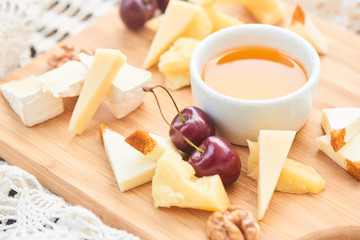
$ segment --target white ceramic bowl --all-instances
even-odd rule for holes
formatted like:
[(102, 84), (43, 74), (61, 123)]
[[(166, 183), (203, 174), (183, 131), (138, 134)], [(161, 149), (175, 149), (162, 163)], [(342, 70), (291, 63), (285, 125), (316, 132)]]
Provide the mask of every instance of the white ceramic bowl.
[[(195, 104), (203, 109), (214, 120), (217, 130), (217, 134), (226, 138), (234, 144), (247, 146), (246, 139), (256, 141), (260, 130), (262, 129), (283, 130), (293, 130), (298, 131), (305, 123), (313, 104), (317, 89), (320, 72), (320, 62), (318, 54), (315, 50), (308, 42), (298, 35), (288, 30), (278, 27), (260, 24), (246, 24), (227, 28), (216, 32), (201, 41), (193, 53), (190, 64), (191, 86)], [(244, 45), (255, 45), (272, 47), (286, 52), (293, 56), (303, 65), (308, 77), (307, 83), (299, 89), (287, 95), (277, 98), (265, 100), (244, 100), (231, 97), (222, 94), (211, 88), (205, 84), (201, 76), (204, 68), (209, 59), (221, 52)]]

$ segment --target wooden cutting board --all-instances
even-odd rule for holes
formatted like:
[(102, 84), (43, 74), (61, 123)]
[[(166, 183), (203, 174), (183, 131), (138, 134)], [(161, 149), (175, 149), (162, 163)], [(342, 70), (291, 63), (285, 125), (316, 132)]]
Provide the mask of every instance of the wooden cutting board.
[[(178, 207), (155, 209), (151, 195), (151, 182), (121, 194), (99, 138), (98, 127), (101, 122), (125, 136), (137, 129), (142, 129), (166, 136), (169, 130), (160, 115), (152, 95), (147, 95), (139, 109), (121, 120), (115, 119), (103, 103), (82, 136), (75, 136), (67, 130), (70, 118), (76, 99), (65, 99), (65, 112), (56, 118), (31, 128), (25, 127), (2, 96), (0, 96), (0, 157), (36, 176), (40, 183), (72, 204), (80, 205), (93, 211), (105, 224), (134, 233), (144, 239), (206, 239), (205, 231), (206, 219), (211, 213), (206, 211), (176, 208)], [(316, 100), (306, 125), (298, 132), (289, 155), (292, 159), (311, 165), (326, 181), (326, 189), (316, 195), (310, 194), (298, 195), (275, 192), (265, 217), (260, 223), (262, 239), (295, 239), (314, 231), (341, 225), (360, 225), (360, 183), (348, 174), (324, 154), (317, 149), (316, 138), (324, 134), (320, 126), (322, 108), (330, 107), (360, 107), (360, 38), (354, 34), (333, 26), (323, 20), (315, 19), (316, 23), (329, 41), (329, 55), (321, 57), (322, 69), (320, 83)], [(96, 48), (117, 48), (127, 55), (130, 63), (140, 68), (151, 42), (154, 33), (146, 29), (136, 32), (128, 31), (119, 19), (117, 11), (113, 11), (79, 34), (64, 40), (65, 43)], [(245, 175), (248, 153), (247, 147), (237, 147), (242, 163), (242, 173), (237, 182), (226, 189), (232, 204), (238, 204), (249, 210), (256, 216), (257, 208), (257, 184)], [(38, 75), (48, 70), (46, 59), (54, 50), (52, 50), (5, 78), (3, 82), (20, 79), (32, 74)], [(172, 92), (180, 108), (193, 104), (190, 87)], [(166, 118), (171, 120), (176, 113), (169, 98), (160, 90), (159, 96)], [(163, 76), (153, 66), (153, 84), (163, 83)]]

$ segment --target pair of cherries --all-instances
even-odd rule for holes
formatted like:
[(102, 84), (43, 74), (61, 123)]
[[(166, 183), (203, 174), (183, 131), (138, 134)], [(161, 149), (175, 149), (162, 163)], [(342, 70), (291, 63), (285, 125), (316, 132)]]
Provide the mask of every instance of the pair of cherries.
[(162, 86), (158, 85), (153, 87), (146, 87), (142, 89), (146, 92), (153, 92), (163, 118), (167, 122), (163, 115), (157, 98), (154, 89), (159, 87), (165, 90), (171, 98), (176, 108), (178, 113), (174, 118), (171, 124), (169, 133), (171, 140), (178, 149), (190, 155), (188, 161), (194, 168), (197, 177), (209, 176), (217, 174), (219, 175), (224, 185), (228, 185), (236, 181), (240, 174), (241, 168), (241, 164), (239, 156), (232, 145), (224, 138), (215, 135), (215, 127), (213, 122), (207, 114), (201, 109), (197, 107), (187, 107), (180, 112), (175, 102), (168, 90)]

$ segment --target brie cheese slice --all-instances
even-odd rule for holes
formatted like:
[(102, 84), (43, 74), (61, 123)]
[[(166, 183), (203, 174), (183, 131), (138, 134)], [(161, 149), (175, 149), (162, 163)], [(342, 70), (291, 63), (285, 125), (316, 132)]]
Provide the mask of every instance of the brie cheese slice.
[(82, 89), (83, 84), (87, 76), (88, 71), (83, 64), (77, 61), (69, 61), (64, 64), (58, 68), (49, 71), (39, 77), (40, 81), (44, 84), (43, 89), (44, 92), (50, 92), (55, 97), (68, 97), (79, 96)]
[(24, 125), (30, 127), (55, 117), (60, 114), (64, 111), (63, 102), (62, 98), (56, 98), (51, 94), (47, 92), (42, 91), (43, 84), (36, 76), (31, 76), (24, 79), (7, 83), (1, 85), (1, 91), (5, 98), (9, 103), (12, 108), (19, 116)]

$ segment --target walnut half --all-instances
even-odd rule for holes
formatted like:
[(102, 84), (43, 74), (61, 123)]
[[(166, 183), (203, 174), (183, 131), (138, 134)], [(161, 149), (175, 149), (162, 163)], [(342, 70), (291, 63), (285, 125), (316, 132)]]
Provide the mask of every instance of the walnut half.
[(249, 211), (243, 209), (239, 206), (235, 205), (231, 205), (224, 213), (215, 212), (208, 218), (207, 225), (207, 236), (212, 240), (258, 240), (259, 238), (260, 229), (257, 222)]
[(93, 49), (89, 48), (84, 48), (76, 47), (72, 45), (68, 44), (63, 44), (56, 50), (48, 60), (48, 65), (52, 68), (57, 68), (61, 66), (63, 64), (68, 61), (73, 60), (79, 61), (78, 55), (81, 51), (89, 55), (94, 55), (95, 51)]

